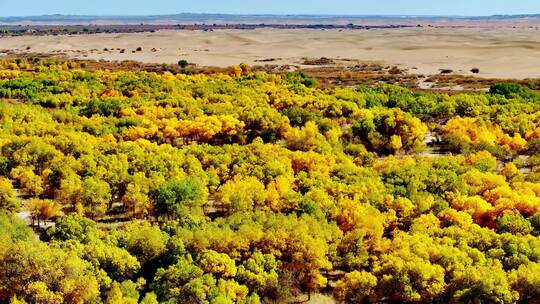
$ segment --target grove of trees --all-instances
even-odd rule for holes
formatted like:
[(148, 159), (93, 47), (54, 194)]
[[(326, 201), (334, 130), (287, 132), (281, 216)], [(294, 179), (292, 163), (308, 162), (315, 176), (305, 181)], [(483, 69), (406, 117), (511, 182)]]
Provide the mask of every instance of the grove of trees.
[[(303, 73), (273, 74), (252, 71), (245, 65), (231, 68), (230, 73), (192, 75), (121, 70), (85, 69), (76, 62), (45, 59), (38, 62), (0, 60), (0, 303), (213, 303), (286, 303), (306, 300), (315, 293), (330, 295), (344, 303), (538, 303), (540, 295), (540, 93), (514, 84), (495, 84), (489, 92), (447, 94), (414, 91), (390, 84), (352, 88), (323, 86)], [(34, 229), (18, 217), (28, 213)]]

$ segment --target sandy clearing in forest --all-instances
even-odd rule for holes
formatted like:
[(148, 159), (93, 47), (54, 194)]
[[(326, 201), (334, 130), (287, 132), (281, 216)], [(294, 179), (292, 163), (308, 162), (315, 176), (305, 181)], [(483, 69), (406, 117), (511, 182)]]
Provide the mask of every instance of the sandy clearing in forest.
[[(301, 65), (304, 57), (311, 58), (323, 57), (356, 60), (401, 66), (410, 69), (413, 73), (436, 74), (443, 68), (467, 75), (473, 67), (479, 68), (481, 77), (522, 78), (540, 78), (540, 30), (533, 28), (413, 28), (356, 30), (271, 29), (197, 31), (175, 30), (164, 30), (153, 33), (134, 33), (57, 36), (25, 36), (0, 38), (0, 49), (26, 53), (29, 46), (31, 52), (48, 53), (64, 53), (68, 56), (82, 59), (133, 60), (151, 63), (176, 63), (181, 58), (202, 66), (227, 66), (244, 62), (252, 65), (273, 64), (290, 64)], [(141, 46), (143, 51), (134, 51)], [(267, 59), (277, 59), (272, 61), (260, 61)]]

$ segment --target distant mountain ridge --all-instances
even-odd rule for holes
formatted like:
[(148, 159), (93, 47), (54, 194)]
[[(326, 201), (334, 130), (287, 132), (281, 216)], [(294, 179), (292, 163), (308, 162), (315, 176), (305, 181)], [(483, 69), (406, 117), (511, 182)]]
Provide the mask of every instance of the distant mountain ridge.
[(52, 24), (56, 23), (61, 24), (79, 24), (104, 23), (108, 22), (126, 24), (149, 23), (172, 23), (177, 22), (182, 24), (211, 22), (222, 23), (267, 23), (272, 22), (277, 23), (292, 22), (327, 23), (348, 21), (353, 22), (357, 20), (440, 20), (448, 19), (461, 20), (501, 20), (524, 19), (533, 19), (540, 18), (540, 14), (503, 15), (483, 16), (439, 16), (405, 15), (401, 16), (397, 15), (312, 15), (308, 14), (288, 15), (256, 14), (220, 14), (178, 13), (180, 14), (158, 15), (125, 15), (66, 15), (58, 14), (52, 15), (28, 16), (0, 17), (0, 23), (9, 24), (37, 24), (41, 23)]

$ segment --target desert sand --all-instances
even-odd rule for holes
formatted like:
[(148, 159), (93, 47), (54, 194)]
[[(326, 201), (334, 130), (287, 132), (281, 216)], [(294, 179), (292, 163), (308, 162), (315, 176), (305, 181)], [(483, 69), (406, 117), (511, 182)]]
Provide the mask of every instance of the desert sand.
[[(151, 63), (177, 63), (181, 58), (202, 66), (227, 66), (243, 62), (252, 65), (277, 64), (289, 64), (301, 66), (305, 58), (334, 58), (343, 63), (349, 58), (355, 62), (371, 62), (389, 65), (396, 65), (418, 74), (438, 74), (440, 69), (451, 69), (456, 73), (468, 75), (473, 67), (481, 70), (478, 76), (504, 78), (540, 78), (540, 30), (536, 28), (466, 28), (458, 27), (436, 28), (416, 28), (354, 30), (272, 29), (199, 31), (171, 30), (143, 33), (78, 35), (68, 36), (25, 36), (0, 38), (0, 50), (23, 53), (28, 52), (61, 54), (80, 59), (133, 60)], [(142, 50), (136, 51), (139, 46)]]

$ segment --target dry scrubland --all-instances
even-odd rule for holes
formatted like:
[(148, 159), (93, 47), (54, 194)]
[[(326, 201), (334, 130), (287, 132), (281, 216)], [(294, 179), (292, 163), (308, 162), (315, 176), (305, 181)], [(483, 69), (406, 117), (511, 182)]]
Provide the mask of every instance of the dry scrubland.
[[(413, 73), (426, 74), (437, 74), (442, 69), (450, 69), (457, 73), (469, 75), (472, 68), (479, 68), (481, 77), (516, 78), (540, 78), (540, 31), (536, 27), (516, 28), (462, 28), (458, 27), (436, 28), (415, 28), (360, 30), (317, 30), (307, 29), (285, 30), (271, 29), (196, 31), (180, 31), (168, 30), (151, 33), (139, 33), (33, 37), (29, 36), (0, 38), (0, 49), (6, 51), (63, 54), (75, 58), (115, 60), (133, 60), (151, 63), (176, 63), (180, 58), (204, 66), (227, 66), (244, 62), (252, 65), (273, 64), (289, 64), (302, 67), (305, 58), (318, 58), (323, 57), (399, 65)], [(347, 61), (338, 61), (338, 64), (347, 64)]]

